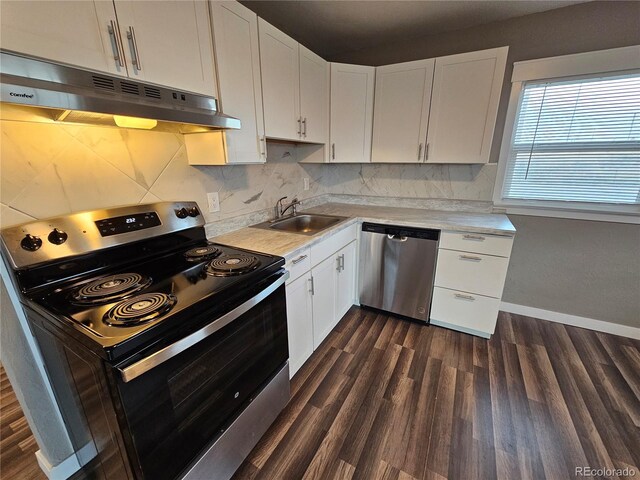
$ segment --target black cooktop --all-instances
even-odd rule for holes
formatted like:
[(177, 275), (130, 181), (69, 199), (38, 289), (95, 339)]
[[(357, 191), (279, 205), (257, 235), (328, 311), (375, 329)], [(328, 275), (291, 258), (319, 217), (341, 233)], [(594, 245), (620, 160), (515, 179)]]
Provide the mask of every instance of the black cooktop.
[(203, 242), (186, 249), (102, 272), (92, 277), (64, 285), (34, 301), (58, 317), (65, 327), (72, 326), (82, 342), (104, 351), (107, 358), (112, 358), (130, 350), (134, 346), (152, 342), (170, 328), (179, 328), (182, 323), (194, 324), (193, 318), (226, 303), (233, 302), (235, 296), (247, 299), (247, 291), (283, 267), (284, 258)]

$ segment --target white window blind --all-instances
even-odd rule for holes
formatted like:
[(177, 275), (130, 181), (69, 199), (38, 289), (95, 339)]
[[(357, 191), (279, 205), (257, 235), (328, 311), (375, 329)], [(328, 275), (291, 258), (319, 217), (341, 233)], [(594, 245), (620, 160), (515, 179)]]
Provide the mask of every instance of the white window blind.
[(514, 133), (508, 157), (502, 194), (503, 199), (631, 205), (640, 203), (640, 74), (611, 77), (525, 83), (521, 96), (520, 106), (515, 122)]

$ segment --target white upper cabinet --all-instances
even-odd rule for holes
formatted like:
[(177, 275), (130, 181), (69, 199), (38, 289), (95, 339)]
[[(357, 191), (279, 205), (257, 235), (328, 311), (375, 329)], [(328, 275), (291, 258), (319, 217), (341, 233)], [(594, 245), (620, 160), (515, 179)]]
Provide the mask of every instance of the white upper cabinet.
[(488, 163), (506, 62), (508, 47), (499, 48), (436, 58), (429, 126), (427, 140), (429, 151), (427, 161), (431, 163)]
[(328, 135), (329, 85), (329, 63), (305, 47), (300, 44), (299, 49), (300, 97), (300, 113), (302, 125), (301, 136), (304, 141), (316, 143), (326, 143)]
[(328, 135), (329, 75), (328, 63), (270, 24), (259, 17), (260, 63), (261, 67), (265, 130), (265, 135), (270, 138), (315, 143), (326, 143)]
[(426, 143), (432, 82), (435, 61), (430, 59), (378, 67), (376, 71), (376, 79), (372, 153), (372, 161), (383, 163), (416, 163), (425, 161)]
[(371, 161), (371, 145), (374, 97), (375, 67), (335, 63), (331, 63), (330, 126), (330, 163), (366, 163)]
[(157, 1), (153, 2), (88, 0), (84, 1), (1, 1), (1, 36), (2, 48), (76, 66), (139, 79), (184, 90), (210, 95), (216, 94), (212, 39), (207, 4), (202, 1)]
[(279, 139), (299, 139), (301, 131), (299, 73), (299, 47), (297, 42), (259, 17), (260, 60), (262, 79), (265, 131), (267, 137)]
[(207, 4), (202, 1), (172, 1), (150, 2), (115, 0), (115, 4), (130, 77), (203, 94), (217, 96), (216, 90), (212, 38)]
[(264, 163), (266, 159), (266, 146), (264, 140), (264, 122), (258, 36), (258, 20), (257, 15), (236, 1), (215, 1), (211, 4), (211, 11), (220, 95), (219, 100), (224, 113), (241, 119), (242, 129), (226, 131), (226, 162), (230, 164), (247, 163)]
[(0, 43), (2, 48), (63, 63), (74, 65), (118, 75), (127, 75), (126, 67), (118, 61), (121, 56), (119, 45), (118, 26), (113, 3), (109, 1), (55, 1), (1, 1), (0, 6)]

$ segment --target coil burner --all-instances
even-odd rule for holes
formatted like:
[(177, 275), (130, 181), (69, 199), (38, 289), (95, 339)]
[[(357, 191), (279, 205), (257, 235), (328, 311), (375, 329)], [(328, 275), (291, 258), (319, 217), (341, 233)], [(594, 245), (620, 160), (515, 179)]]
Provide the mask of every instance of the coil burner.
[(74, 292), (72, 296), (74, 302), (84, 304), (99, 304), (108, 303), (115, 300), (123, 299), (132, 294), (141, 290), (151, 284), (151, 278), (145, 277), (136, 273), (124, 273), (99, 278), (84, 285)]
[(207, 246), (193, 248), (185, 252), (185, 258), (189, 261), (199, 261), (205, 259), (212, 258), (217, 256), (221, 253), (220, 249), (212, 245), (205, 245)]
[(208, 274), (215, 276), (220, 276), (224, 277), (244, 274), (254, 270), (261, 264), (256, 257), (251, 255), (238, 253), (239, 254), (223, 255), (215, 259), (208, 263), (205, 269)]
[(150, 293), (135, 296), (116, 305), (105, 314), (103, 320), (108, 324), (114, 326), (134, 326), (154, 320), (169, 312), (176, 303), (176, 299), (173, 295), (169, 295), (161, 293)]

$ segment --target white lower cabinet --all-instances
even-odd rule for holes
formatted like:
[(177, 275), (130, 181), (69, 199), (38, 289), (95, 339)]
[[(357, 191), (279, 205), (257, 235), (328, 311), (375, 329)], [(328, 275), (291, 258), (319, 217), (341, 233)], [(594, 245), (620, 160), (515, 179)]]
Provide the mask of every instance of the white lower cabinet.
[(437, 325), (489, 338), (495, 327), (500, 302), (499, 298), (490, 297), (437, 287), (433, 291), (431, 314), (431, 322)]
[(335, 324), (336, 282), (335, 283), (336, 260), (333, 255), (313, 268), (311, 272), (312, 278), (313, 318), (313, 339), (314, 349), (316, 349), (331, 331)]
[[(350, 226), (320, 243), (305, 251), (287, 263), (291, 278), (286, 287), (290, 368), (290, 376), (293, 376), (336, 325), (354, 303), (355, 298), (356, 246), (356, 226)], [(323, 260), (318, 257), (319, 253), (325, 254)], [(308, 271), (302, 272), (305, 265)]]
[(337, 261), (338, 265), (336, 269), (336, 290), (335, 294), (336, 302), (335, 308), (336, 312), (336, 323), (344, 316), (354, 303), (355, 295), (355, 276), (357, 264), (356, 249), (356, 242), (354, 241), (339, 251), (337, 255)]
[(288, 329), (289, 351), (289, 366), (290, 376), (293, 376), (306, 360), (312, 353), (314, 349), (312, 310), (311, 279), (311, 272), (307, 272), (286, 286)]
[(432, 324), (441, 326), (488, 338), (494, 333), (496, 323), (513, 241), (513, 236), (490, 235), (460, 232), (442, 232), (440, 240), (430, 318)]

